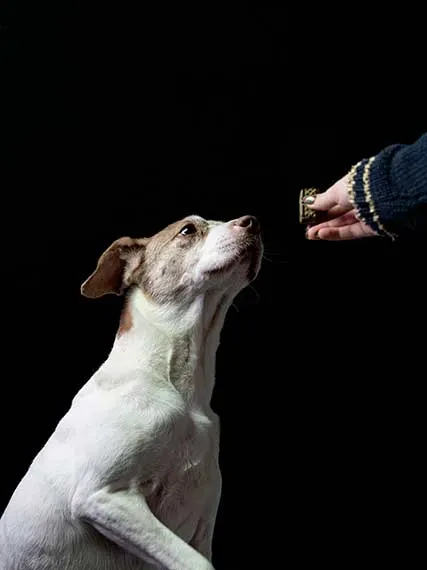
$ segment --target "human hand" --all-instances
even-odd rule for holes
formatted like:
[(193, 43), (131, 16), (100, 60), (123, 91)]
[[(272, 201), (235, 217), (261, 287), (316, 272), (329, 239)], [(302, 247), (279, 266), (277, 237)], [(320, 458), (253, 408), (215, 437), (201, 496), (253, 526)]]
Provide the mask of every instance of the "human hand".
[(350, 202), (348, 192), (348, 181), (349, 175), (346, 175), (324, 192), (317, 195), (313, 204), (306, 203), (307, 206), (312, 209), (325, 212), (329, 220), (309, 227), (306, 234), (307, 239), (312, 240), (328, 240), (335, 241), (356, 239), (366, 237), (372, 237), (378, 235), (373, 229), (358, 218), (356, 210)]

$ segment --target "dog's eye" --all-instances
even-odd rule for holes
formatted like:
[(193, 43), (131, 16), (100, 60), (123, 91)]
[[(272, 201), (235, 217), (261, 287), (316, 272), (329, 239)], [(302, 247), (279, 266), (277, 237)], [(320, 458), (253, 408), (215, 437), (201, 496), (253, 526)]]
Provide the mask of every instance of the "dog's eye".
[(181, 231), (179, 233), (184, 236), (193, 234), (197, 232), (197, 230), (194, 224), (187, 224), (187, 225), (183, 227)]

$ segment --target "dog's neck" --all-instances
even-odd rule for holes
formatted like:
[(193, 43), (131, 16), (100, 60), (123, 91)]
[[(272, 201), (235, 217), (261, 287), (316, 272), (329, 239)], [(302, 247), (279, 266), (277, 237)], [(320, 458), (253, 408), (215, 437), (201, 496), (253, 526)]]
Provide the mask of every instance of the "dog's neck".
[(123, 309), (120, 326), (109, 359), (116, 361), (124, 372), (141, 372), (145, 377), (149, 376), (160, 382), (170, 382), (189, 403), (205, 408), (209, 407), (215, 380), (215, 368), (216, 354), (225, 317), (232, 300), (231, 296), (218, 291), (205, 293), (184, 305), (179, 306), (169, 305), (159, 306), (147, 297), (140, 289), (136, 288), (130, 292)]

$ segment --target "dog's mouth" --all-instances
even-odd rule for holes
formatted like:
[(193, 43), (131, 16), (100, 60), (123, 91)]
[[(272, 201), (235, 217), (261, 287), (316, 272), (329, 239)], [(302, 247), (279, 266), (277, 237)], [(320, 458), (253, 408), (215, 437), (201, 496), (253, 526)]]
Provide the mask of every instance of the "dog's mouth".
[(207, 274), (212, 275), (224, 275), (230, 272), (238, 265), (248, 265), (247, 277), (251, 281), (255, 278), (258, 272), (262, 255), (262, 244), (261, 240), (258, 236), (238, 246), (225, 246), (219, 249), (218, 255), (224, 255), (223, 262), (219, 261), (217, 265), (207, 271)]

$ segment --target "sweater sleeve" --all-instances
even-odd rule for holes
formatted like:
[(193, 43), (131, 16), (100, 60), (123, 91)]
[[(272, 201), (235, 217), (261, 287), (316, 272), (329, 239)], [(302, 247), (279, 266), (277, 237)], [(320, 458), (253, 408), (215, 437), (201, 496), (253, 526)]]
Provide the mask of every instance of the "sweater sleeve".
[(427, 232), (427, 132), (412, 144), (407, 145), (397, 144), (386, 147), (374, 157), (363, 160), (355, 167), (350, 189), (354, 203), (362, 219), (382, 236), (394, 237), (423, 232)]

